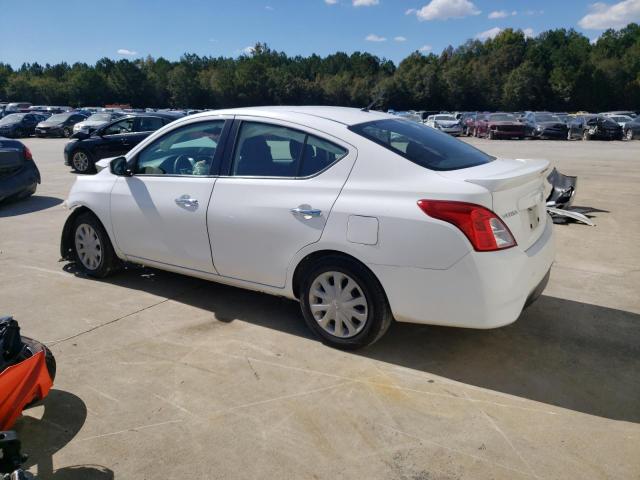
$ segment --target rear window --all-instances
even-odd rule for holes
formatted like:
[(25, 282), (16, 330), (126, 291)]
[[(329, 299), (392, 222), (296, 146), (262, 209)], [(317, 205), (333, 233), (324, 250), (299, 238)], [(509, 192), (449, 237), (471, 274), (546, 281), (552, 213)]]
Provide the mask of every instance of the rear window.
[(471, 146), (444, 133), (425, 125), (396, 119), (388, 119), (349, 126), (350, 130), (388, 149), (427, 169), (442, 171), (454, 170), (472, 167), (492, 162), (495, 158)]

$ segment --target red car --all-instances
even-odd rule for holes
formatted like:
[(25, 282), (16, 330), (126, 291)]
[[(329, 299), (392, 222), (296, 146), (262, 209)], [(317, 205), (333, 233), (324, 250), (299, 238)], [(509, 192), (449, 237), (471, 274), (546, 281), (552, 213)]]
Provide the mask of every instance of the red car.
[(478, 114), (475, 124), (474, 132), (474, 136), (479, 137), (485, 137), (490, 139), (503, 138), (517, 138), (521, 139), (525, 137), (525, 127), (513, 114), (507, 113), (492, 113), (490, 114)]

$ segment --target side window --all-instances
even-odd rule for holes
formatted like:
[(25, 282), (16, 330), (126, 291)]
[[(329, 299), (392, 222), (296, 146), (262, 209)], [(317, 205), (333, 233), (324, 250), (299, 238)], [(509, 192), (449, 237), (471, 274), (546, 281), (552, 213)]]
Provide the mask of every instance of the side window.
[(296, 177), (300, 160), (300, 155), (306, 135), (301, 132), (284, 127), (264, 123), (248, 122), (242, 122), (234, 155), (231, 175), (239, 176), (292, 177)]
[(303, 177), (313, 175), (325, 169), (338, 160), (344, 157), (348, 153), (345, 149), (329, 142), (314, 136), (308, 135), (305, 145), (299, 176)]
[(138, 132), (143, 132), (154, 131), (160, 128), (164, 125), (163, 119), (158, 117), (137, 117), (138, 123), (135, 130)]
[(111, 125), (105, 129), (103, 135), (112, 135), (133, 132), (134, 120), (134, 116), (117, 122)]
[(134, 173), (141, 175), (194, 175), (198, 176), (209, 175), (224, 124), (224, 120), (216, 120), (191, 124), (169, 132), (157, 139), (138, 154)]

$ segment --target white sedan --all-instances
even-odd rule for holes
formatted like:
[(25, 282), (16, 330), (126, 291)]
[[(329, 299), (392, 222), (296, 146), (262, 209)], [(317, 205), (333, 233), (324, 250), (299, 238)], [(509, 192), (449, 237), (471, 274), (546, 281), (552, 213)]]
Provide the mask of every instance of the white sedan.
[(432, 115), (428, 117), (425, 123), (429, 126), (454, 136), (460, 136), (463, 131), (461, 121), (452, 115), (446, 114), (438, 114), (436, 115)]
[(341, 348), (358, 348), (372, 343), (383, 335), (393, 319), (397, 321), (484, 329), (506, 325), (516, 320), (525, 306), (539, 296), (547, 281), (554, 254), (552, 223), (545, 210), (542, 181), (550, 164), (545, 160), (498, 159), (432, 128), (383, 113), (338, 107), (266, 107), (211, 111), (179, 119), (157, 131), (123, 157), (98, 162), (98, 174), (78, 177), (65, 204), (72, 210), (62, 231), (61, 254), (91, 276), (106, 277), (126, 261), (299, 300), (307, 325), (328, 344)]

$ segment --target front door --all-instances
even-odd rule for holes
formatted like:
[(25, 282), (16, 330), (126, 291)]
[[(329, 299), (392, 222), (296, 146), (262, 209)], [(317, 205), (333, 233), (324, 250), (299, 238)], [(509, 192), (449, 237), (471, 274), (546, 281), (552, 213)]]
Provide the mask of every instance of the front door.
[(211, 173), (214, 164), (222, 153), (217, 147), (225, 123), (223, 119), (196, 122), (171, 130), (151, 143), (130, 160), (133, 176), (118, 178), (111, 194), (111, 216), (117, 245), (129, 258), (142, 263), (147, 260), (207, 273), (216, 273), (212, 260), (206, 217), (207, 208), (216, 179)]
[(216, 269), (220, 275), (277, 287), (284, 287), (288, 267), (295, 254), (302, 248), (319, 240), (333, 205), (348, 176), (356, 156), (356, 150), (336, 140), (310, 133), (284, 122), (245, 119), (236, 123), (238, 130), (236, 143), (228, 161), (227, 175), (217, 179), (208, 211), (208, 226)]

